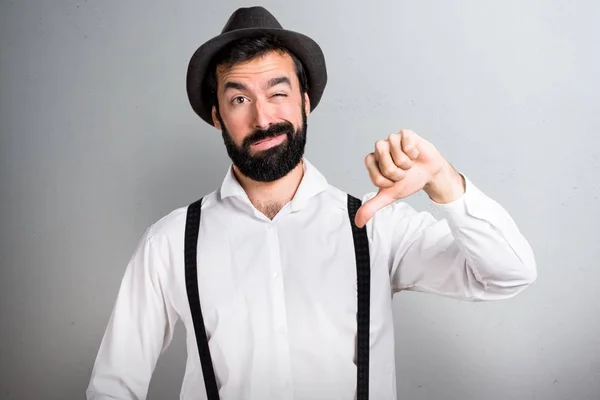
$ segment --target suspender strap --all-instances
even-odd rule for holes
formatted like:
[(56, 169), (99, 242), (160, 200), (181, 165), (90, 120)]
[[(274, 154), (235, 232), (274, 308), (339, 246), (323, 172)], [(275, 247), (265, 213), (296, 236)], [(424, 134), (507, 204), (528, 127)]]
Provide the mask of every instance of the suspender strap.
[(201, 308), (199, 296), (197, 276), (197, 247), (201, 214), (201, 206), (202, 198), (189, 206), (187, 212), (184, 244), (186, 288), (200, 357), (202, 369), (208, 400), (219, 400), (218, 390), (207, 338)]
[[(357, 320), (357, 400), (367, 400), (369, 395), (369, 361), (370, 307), (370, 260), (367, 233), (365, 227), (359, 229), (354, 222), (355, 215), (361, 204), (360, 200), (348, 194), (348, 212), (353, 236), (355, 252), (358, 291)], [(184, 247), (185, 255), (185, 271), (186, 287), (201, 363), (208, 400), (219, 400), (219, 395), (203, 318), (200, 303), (197, 278), (197, 247), (198, 243), (202, 198), (188, 207), (186, 222)]]
[(355, 225), (354, 220), (356, 214), (361, 205), (361, 201), (353, 196), (348, 195), (348, 212), (354, 241), (357, 275), (358, 297), (357, 320), (357, 400), (367, 400), (369, 396), (369, 353), (370, 343), (369, 339), (370, 329), (370, 261), (368, 239), (366, 231), (366, 226), (360, 229)]

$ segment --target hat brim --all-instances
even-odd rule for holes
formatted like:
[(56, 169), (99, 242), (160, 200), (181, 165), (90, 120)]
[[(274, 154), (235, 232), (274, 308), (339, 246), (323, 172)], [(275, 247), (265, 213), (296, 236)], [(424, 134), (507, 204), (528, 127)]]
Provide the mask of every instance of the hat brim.
[(188, 67), (186, 82), (188, 98), (193, 109), (201, 118), (209, 124), (214, 126), (212, 119), (210, 106), (205, 103), (202, 93), (204, 80), (207, 75), (207, 70), (213, 58), (223, 47), (236, 40), (248, 36), (263, 33), (273, 35), (302, 62), (307, 76), (308, 86), (308, 94), (310, 101), (311, 111), (315, 109), (321, 98), (327, 82), (327, 73), (324, 55), (319, 45), (309, 37), (300, 33), (283, 29), (259, 28), (249, 28), (228, 32), (215, 37), (200, 46), (191, 57)]

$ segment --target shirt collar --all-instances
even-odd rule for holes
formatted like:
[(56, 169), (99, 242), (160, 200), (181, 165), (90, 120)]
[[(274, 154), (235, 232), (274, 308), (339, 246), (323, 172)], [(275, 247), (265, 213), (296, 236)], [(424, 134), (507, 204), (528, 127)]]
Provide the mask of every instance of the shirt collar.
[[(297, 191), (291, 202), (291, 207), (292, 211), (296, 211), (304, 207), (309, 199), (326, 190), (328, 186), (328, 182), (318, 169), (305, 158), (302, 158), (303, 162), (304, 174)], [(221, 185), (220, 191), (221, 199), (232, 197), (239, 197), (249, 202), (247, 195), (235, 176), (233, 171), (233, 167), (231, 164)]]

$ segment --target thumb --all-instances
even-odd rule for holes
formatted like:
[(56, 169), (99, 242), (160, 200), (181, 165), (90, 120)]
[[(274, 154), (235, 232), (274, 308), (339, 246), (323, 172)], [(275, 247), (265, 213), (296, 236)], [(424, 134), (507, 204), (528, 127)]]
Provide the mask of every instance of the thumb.
[(355, 218), (355, 224), (360, 228), (364, 227), (377, 211), (386, 206), (393, 203), (395, 200), (388, 192), (384, 190), (380, 190), (375, 197), (365, 202), (357, 211)]

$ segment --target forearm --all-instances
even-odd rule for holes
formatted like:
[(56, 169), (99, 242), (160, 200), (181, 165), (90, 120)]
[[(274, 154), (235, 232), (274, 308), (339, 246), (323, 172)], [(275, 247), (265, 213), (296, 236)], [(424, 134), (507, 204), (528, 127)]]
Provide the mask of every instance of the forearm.
[(468, 300), (496, 300), (514, 296), (536, 280), (536, 266), (531, 248), (508, 213), (497, 203), (484, 194), (465, 178), (465, 194), (447, 203), (433, 203), (444, 218), (436, 221), (430, 213), (422, 212), (401, 219), (395, 223), (394, 232), (391, 237), (392, 259), (392, 282), (394, 291), (406, 289), (433, 293)]
[(537, 278), (534, 256), (529, 244), (516, 225), (509, 213), (499, 204), (485, 195), (471, 183), (465, 180), (465, 187), (469, 185), (467, 196), (445, 204), (441, 203), (437, 205), (447, 221), (458, 248), (465, 258), (466, 266), (471, 269), (474, 275), (483, 286), (486, 291), (496, 291), (501, 294), (512, 295), (531, 284)]

